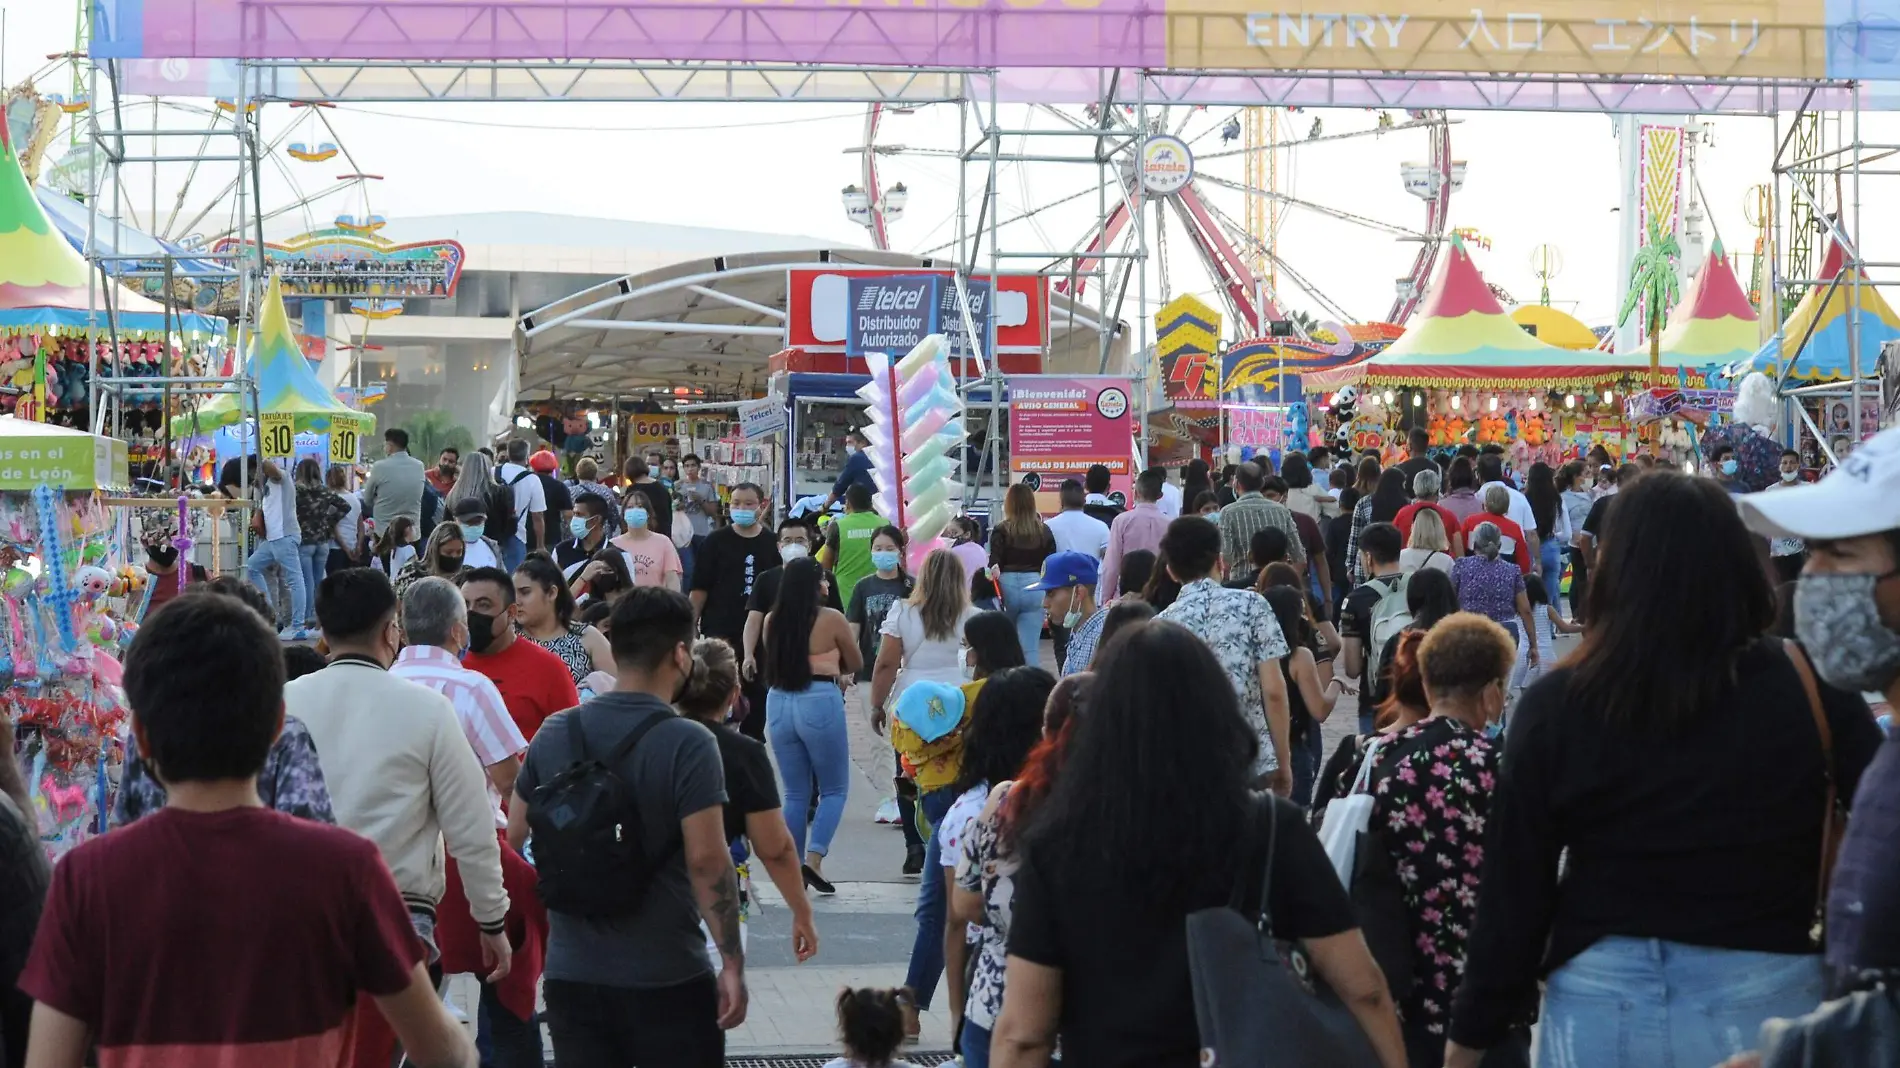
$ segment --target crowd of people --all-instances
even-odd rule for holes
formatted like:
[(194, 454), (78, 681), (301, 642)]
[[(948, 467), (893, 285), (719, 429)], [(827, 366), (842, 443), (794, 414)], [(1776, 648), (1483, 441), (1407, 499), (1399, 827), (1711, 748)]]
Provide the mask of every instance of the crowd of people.
[[(46, 872), (16, 766), (0, 761), (0, 975), (7, 1068), (149, 1063), (188, 1047), (221, 1064), (297, 1064), (540, 1065), (543, 1021), (562, 1067), (723, 1064), (725, 1032), (745, 1020), (750, 886), (761, 869), (788, 905), (796, 959), (822, 951), (810, 897), (837, 890), (827, 868), (858, 765), (884, 791), (877, 818), (902, 827), (901, 875), (918, 878), (914, 939), (902, 988), (844, 991), (836, 1006), (850, 1068), (889, 1066), (940, 1006), (965, 1066), (1188, 1064), (1236, 1059), (1209, 1006), (1237, 993), (1268, 1017), (1327, 1028), (1347, 1052), (1321, 1063), (1409, 1066), (1856, 1065), (1889, 1042), (1900, 956), (1900, 755), (1865, 699), (1900, 697), (1900, 431), (1873, 439), (1824, 482), (1737, 497), (1723, 481), (1600, 458), (1513, 473), (1495, 450), (1433, 455), (1421, 439), (1398, 466), (1320, 449), (1213, 470), (1143, 471), (1124, 509), (1103, 467), (1062, 485), (1047, 519), (1028, 485), (1011, 487), (990, 530), (964, 518), (928, 553), (875, 513), (867, 474), (841, 476), (839, 516), (772, 523), (765, 492), (636, 457), (606, 486), (591, 462), (563, 483), (523, 441), (422, 467), (392, 430), (388, 455), (354, 498), (312, 472), (257, 465), (266, 558), (247, 582), (198, 574), (146, 620), (125, 664), (133, 726), (111, 830)], [(1197, 965), (1216, 912), (1282, 944), (1318, 998)], [(478, 1055), (441, 1007), (443, 974), (479, 976)], [(1356, 695), (1359, 721), (1330, 756), (1320, 729)], [(144, 533), (155, 575), (187, 566), (157, 527)], [(412, 554), (347, 536), (365, 517)], [(425, 516), (431, 493), (455, 522)]]

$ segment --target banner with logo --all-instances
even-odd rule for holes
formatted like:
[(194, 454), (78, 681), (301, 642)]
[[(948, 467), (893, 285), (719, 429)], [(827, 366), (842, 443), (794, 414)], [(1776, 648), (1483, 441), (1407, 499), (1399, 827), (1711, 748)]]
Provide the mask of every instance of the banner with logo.
[[(873, 351), (901, 356), (931, 334), (944, 334), (952, 359), (968, 355), (972, 348), (955, 279), (945, 274), (850, 277), (846, 289), (849, 310), (845, 350), (847, 355), (860, 356)], [(963, 294), (967, 294), (969, 317), (981, 339), (986, 337), (991, 291), (988, 282), (966, 279)]]
[(1187, 413), (1201, 409), (1211, 416), (1219, 404), (1218, 389), (1220, 375), (1219, 342), (1222, 320), (1220, 313), (1192, 295), (1184, 294), (1165, 305), (1156, 315), (1156, 354), (1160, 363), (1165, 397), (1175, 408)]
[(1008, 377), (1009, 461), (1011, 479), (1036, 488), (1039, 509), (1047, 515), (1060, 511), (1058, 492), (1061, 482), (1067, 478), (1083, 479), (1088, 468), (1099, 463), (1110, 469), (1110, 497), (1125, 506), (1132, 498), (1133, 456), (1129, 377), (1024, 375)]
[(787, 427), (788, 418), (784, 397), (769, 396), (764, 398), (740, 402), (737, 407), (740, 437), (748, 442), (780, 433)]
[(1306, 0), (1265, 7), (1241, 0), (922, 0), (907, 4), (840, 3), (836, 0), (699, 0), (626, 0), (590, 6), (570, 0), (513, 0), (499, 7), (490, 0), (333, 0), (95, 0), (91, 11), (94, 59), (620, 60), (785, 63), (912, 68), (1169, 68), (1177, 70), (1328, 70), (1646, 77), (1900, 79), (1893, 0), (1755, 0), (1692, 7), (1658, 0), (1609, 0), (1589, 6), (1563, 0), (1519, 0), (1504, 6), (1469, 0), (1385, 0), (1357, 10)]

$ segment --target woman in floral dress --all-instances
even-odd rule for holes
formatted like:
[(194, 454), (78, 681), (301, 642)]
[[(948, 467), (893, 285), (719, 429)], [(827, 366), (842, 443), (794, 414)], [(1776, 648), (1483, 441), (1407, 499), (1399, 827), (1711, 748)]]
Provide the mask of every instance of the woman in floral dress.
[[(1416, 655), (1431, 715), (1388, 736), (1373, 752), (1369, 788), (1374, 798), (1370, 827), (1378, 831), (1402, 883), (1412, 939), (1413, 990), (1398, 1005), (1411, 1068), (1437, 1068), (1442, 1064), (1452, 1000), (1464, 971), (1466, 944), (1475, 916), (1485, 828), (1501, 749), (1487, 737), (1487, 727), (1499, 719), (1515, 657), (1514, 641), (1497, 623), (1472, 613), (1459, 613), (1442, 620), (1425, 635)], [(1528, 1032), (1488, 1052), (1486, 1066), (1528, 1063)]]

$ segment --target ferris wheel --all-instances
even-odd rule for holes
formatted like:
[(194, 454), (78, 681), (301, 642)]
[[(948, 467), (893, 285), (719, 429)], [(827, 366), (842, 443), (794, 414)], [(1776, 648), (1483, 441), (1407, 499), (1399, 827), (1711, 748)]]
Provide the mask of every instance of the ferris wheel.
[[(344, 226), (374, 228), (382, 222), (370, 203), (380, 176), (361, 164), (333, 118), (331, 105), (316, 100), (246, 106), (245, 121), (254, 124), (255, 167), (238, 161), (229, 132), (239, 120), (233, 101), (131, 96), (113, 103), (114, 112), (98, 114), (99, 127), (123, 132), (117, 153), (127, 159), (114, 167), (105, 148), (87, 135), (89, 119), (99, 111), (49, 89), (67, 82), (69, 57), (58, 57), (12, 94), (17, 99), (48, 86), (43, 96), (58, 108), (9, 109), (10, 114), (31, 112), (33, 124), (57, 124), (51, 136), (39, 136), (44, 153), (35, 161), (40, 189), (59, 195), (48, 208), (58, 224), (89, 214), (96, 243), (152, 253), (152, 261), (117, 261), (109, 268), (145, 295), (203, 312), (232, 313), (237, 291), (229, 264), (200, 258), (222, 241), (253, 239), (261, 228), (272, 237)], [(166, 258), (175, 262), (169, 274), (153, 264)], [(175, 132), (143, 137), (140, 130)], [(175, 131), (204, 131), (182, 139)]]
[[(1237, 335), (1308, 334), (1319, 325), (1381, 321), (1401, 325), (1412, 315), (1450, 233), (1450, 202), (1464, 181), (1465, 164), (1451, 156), (1450, 119), (1438, 110), (1172, 107), (1112, 110), (1033, 105), (999, 111), (1002, 144), (993, 191), (982, 178), (957, 182), (938, 162), (973, 154), (920, 141), (912, 111), (873, 105), (865, 125), (859, 179), (845, 190), (847, 215), (867, 228), (878, 247), (912, 248), (925, 256), (950, 250), (945, 221), (931, 227), (918, 221), (955, 208), (958, 187), (966, 198), (994, 195), (998, 246), (1058, 250), (1036, 266), (1056, 277), (1059, 291), (1109, 304), (1104, 314), (1129, 318), (1129, 264), (1147, 262), (1147, 314), (1181, 292), (1200, 294), (1230, 315)], [(1105, 181), (1059, 164), (1034, 146), (1089, 131), (1122, 147)], [(966, 219), (984, 220), (989, 205), (965, 199)], [(1153, 209), (1146, 228), (1131, 225), (1137, 210)], [(1367, 278), (1394, 279), (1374, 291)], [(1028, 265), (1016, 258), (1002, 269), (1023, 270)], [(907, 209), (911, 223), (891, 227)], [(988, 263), (980, 247), (974, 263)]]

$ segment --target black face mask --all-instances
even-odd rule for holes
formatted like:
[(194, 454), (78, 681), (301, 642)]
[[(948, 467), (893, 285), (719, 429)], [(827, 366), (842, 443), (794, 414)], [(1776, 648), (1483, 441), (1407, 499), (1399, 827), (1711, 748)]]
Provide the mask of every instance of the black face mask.
[(469, 645), (472, 652), (479, 654), (486, 652), (493, 644), (495, 640), (494, 627), (497, 615), (469, 611), (466, 615), (469, 634)]
[(441, 573), (451, 575), (459, 571), (464, 562), (462, 557), (455, 557), (439, 556)]
[(170, 546), (161, 547), (157, 546), (147, 546), (146, 550), (150, 560), (162, 568), (169, 568), (175, 563), (179, 555), (176, 547)]

